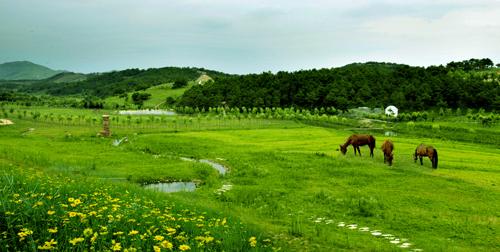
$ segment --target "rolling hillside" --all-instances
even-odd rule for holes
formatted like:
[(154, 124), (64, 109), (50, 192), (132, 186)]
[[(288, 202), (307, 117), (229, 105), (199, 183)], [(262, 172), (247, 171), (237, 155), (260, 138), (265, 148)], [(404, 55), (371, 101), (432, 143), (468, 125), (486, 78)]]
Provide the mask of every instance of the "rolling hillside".
[(43, 81), (28, 86), (24, 86), (20, 91), (31, 93), (43, 93), (60, 96), (65, 95), (77, 95), (81, 94), (97, 96), (102, 98), (116, 96), (130, 92), (144, 90), (154, 86), (171, 83), (177, 80), (197, 81), (201, 77), (201, 82), (205, 82), (212, 78), (231, 76), (224, 73), (198, 68), (163, 67), (165, 68), (137, 69), (129, 69), (120, 71), (116, 71), (98, 74), (91, 76), (84, 80), (70, 83), (61, 83), (55, 86), (53, 81)]
[(11, 62), (0, 64), (0, 80), (39, 80), (48, 78), (53, 76), (64, 71), (53, 70), (47, 67), (40, 65), (27, 61), (17, 61), (15, 62)]

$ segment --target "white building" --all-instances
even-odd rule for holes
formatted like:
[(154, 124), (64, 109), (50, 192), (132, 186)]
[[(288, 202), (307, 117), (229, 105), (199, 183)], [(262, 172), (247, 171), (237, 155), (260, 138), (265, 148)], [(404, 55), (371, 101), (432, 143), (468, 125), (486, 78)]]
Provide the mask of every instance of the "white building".
[(388, 106), (385, 110), (385, 114), (389, 116), (397, 117), (398, 113), (398, 108), (392, 105)]

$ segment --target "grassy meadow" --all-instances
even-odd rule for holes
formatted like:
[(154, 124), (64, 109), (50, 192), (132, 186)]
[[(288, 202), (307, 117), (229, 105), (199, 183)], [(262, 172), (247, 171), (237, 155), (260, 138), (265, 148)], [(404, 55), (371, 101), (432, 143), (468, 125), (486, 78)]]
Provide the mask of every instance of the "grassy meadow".
[[(8, 250), (34, 250), (51, 249), (84, 251), (89, 250), (128, 250), (263, 251), (401, 251), (500, 251), (498, 239), (500, 194), (500, 143), (488, 141), (489, 135), (499, 133), (498, 124), (487, 128), (460, 122), (456, 119), (410, 125), (403, 121), (390, 126), (398, 135), (387, 137), (379, 129), (365, 129), (340, 123), (314, 124), (299, 121), (256, 118), (222, 118), (171, 116), (120, 116), (111, 111), (39, 108), (15, 108), (26, 113), (7, 113), (16, 124), (0, 127), (0, 245)], [(353, 132), (371, 133), (378, 139), (374, 157), (370, 159), (368, 147), (361, 147), (362, 157), (354, 156), (352, 146), (344, 157), (337, 149)], [(195, 192), (162, 193), (142, 189), (140, 184), (155, 182), (194, 181), (198, 185)], [(425, 158), (423, 166), (413, 161), (412, 154), (419, 143), (432, 144), (439, 152), (439, 169), (432, 169), (430, 160)], [(391, 138), (395, 145), (393, 166), (384, 165), (380, 146), (384, 139)], [(99, 115), (111, 112), (111, 138), (96, 136), (101, 129)], [(181, 158), (207, 159), (220, 163), (230, 170), (224, 177), (207, 164), (186, 161)], [(448, 132), (445, 126), (462, 127), (466, 133)], [(115, 146), (112, 141), (126, 137), (128, 141)], [(223, 185), (233, 185), (231, 190), (219, 191)], [(29, 116), (32, 112), (42, 113), (36, 120)]]

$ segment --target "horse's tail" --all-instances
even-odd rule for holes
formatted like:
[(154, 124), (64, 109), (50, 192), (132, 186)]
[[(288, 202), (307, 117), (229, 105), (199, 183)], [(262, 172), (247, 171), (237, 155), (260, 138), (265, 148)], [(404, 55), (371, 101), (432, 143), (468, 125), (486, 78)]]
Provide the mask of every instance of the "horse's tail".
[(433, 168), (437, 169), (438, 163), (438, 153), (436, 149), (434, 149), (433, 162)]

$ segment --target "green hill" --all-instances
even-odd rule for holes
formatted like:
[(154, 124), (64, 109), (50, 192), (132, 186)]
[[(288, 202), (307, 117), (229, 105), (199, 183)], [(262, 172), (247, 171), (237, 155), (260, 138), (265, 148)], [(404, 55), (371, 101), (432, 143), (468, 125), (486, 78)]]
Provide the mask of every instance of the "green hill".
[(203, 83), (212, 78), (231, 76), (227, 74), (200, 68), (163, 67), (165, 68), (135, 69), (130, 69), (97, 74), (89, 77), (84, 80), (68, 83), (61, 83), (55, 86), (53, 81), (44, 81), (23, 87), (21, 91), (32, 93), (45, 93), (53, 95), (77, 95), (81, 94), (97, 96), (102, 98), (120, 95), (131, 92), (144, 90), (154, 86), (171, 83), (177, 80), (195, 81)]
[(40, 65), (27, 61), (18, 61), (14, 62), (11, 62), (0, 64), (0, 80), (36, 80), (45, 79), (53, 76), (57, 74), (63, 72), (61, 71), (53, 70), (47, 67)]
[(45, 80), (46, 82), (61, 83), (71, 83), (76, 82), (83, 81), (92, 76), (87, 74), (68, 72), (63, 72), (58, 74), (57, 74)]
[(416, 110), (422, 110), (439, 107), (463, 108), (483, 108), (487, 110), (500, 110), (500, 88), (497, 68), (491, 67), (492, 63), (484, 66), (472, 60), (463, 62), (474, 62), (465, 64), (469, 68), (461, 68), (461, 61), (452, 66), (443, 66), (417, 67), (399, 64), (370, 62), (366, 63), (356, 63), (337, 68), (304, 70), (293, 72), (287, 72), (252, 74), (219, 78), (205, 85), (197, 85), (187, 90), (179, 100), (178, 105), (201, 108), (216, 107), (224, 105), (231, 107), (290, 107), (307, 108), (334, 107), (341, 110), (360, 106), (373, 107), (385, 107), (391, 104), (401, 109)]
[[(151, 87), (140, 92), (151, 94), (151, 96), (148, 100), (144, 101), (142, 108), (147, 109), (165, 107), (167, 98), (170, 97), (175, 101), (188, 89), (192, 86), (199, 83), (196, 81), (190, 81), (186, 87), (172, 89), (172, 83), (163, 84)], [(124, 95), (108, 97), (104, 101), (107, 107), (112, 108), (122, 107), (129, 108), (137, 107), (133, 103), (131, 99), (133, 92), (128, 92), (126, 96)]]

